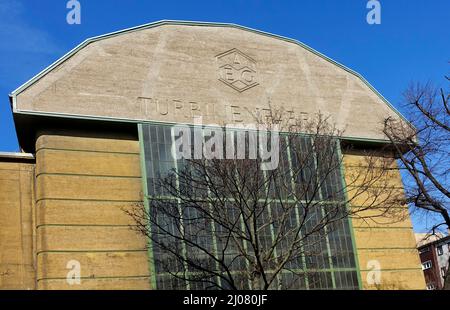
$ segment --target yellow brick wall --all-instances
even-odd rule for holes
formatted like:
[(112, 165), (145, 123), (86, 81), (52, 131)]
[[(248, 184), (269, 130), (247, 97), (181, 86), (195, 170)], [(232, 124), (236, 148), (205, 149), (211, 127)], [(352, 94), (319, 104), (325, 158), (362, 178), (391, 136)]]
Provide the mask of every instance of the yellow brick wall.
[[(36, 165), (0, 162), (0, 289), (56, 289), (149, 289), (150, 285), (146, 239), (129, 228), (134, 223), (123, 211), (140, 202), (142, 189), (139, 154), (139, 145), (137, 141), (44, 135), (36, 141)], [(370, 220), (352, 219), (358, 258), (364, 289), (425, 289), (425, 283), (415, 243), (411, 222), (406, 207), (400, 206), (398, 212), (400, 216), (397, 221), (388, 216)], [(343, 157), (346, 183), (353, 183), (351, 173), (364, 168), (364, 155), (347, 154)], [(67, 262), (77, 260), (81, 265), (81, 285), (69, 285), (66, 280)], [(366, 280), (371, 267), (370, 261), (379, 261), (381, 269), (381, 286), (369, 285)], [(398, 171), (393, 171), (389, 177), (394, 187), (402, 194), (402, 183)], [(353, 202), (355, 208), (366, 201), (360, 197)], [(377, 211), (367, 210), (364, 215), (370, 215)], [(349, 197), (354, 191), (349, 187)]]
[[(36, 145), (36, 217), (37, 277), (38, 289), (150, 289), (150, 284), (146, 238), (132, 230), (129, 225), (134, 224), (124, 210), (140, 202), (142, 189), (139, 153), (139, 145), (138, 141), (43, 135), (38, 138)], [(69, 285), (66, 280), (68, 271), (67, 264), (72, 259), (81, 263), (81, 285)]]
[[(425, 283), (418, 252), (417, 253), (412, 224), (406, 206), (398, 206), (386, 215), (380, 216), (380, 210), (365, 210), (357, 215), (352, 221), (359, 264), (361, 271), (362, 284), (364, 289), (425, 289)], [(344, 162), (345, 180), (349, 186), (348, 191), (349, 199), (352, 199), (357, 191), (356, 186), (362, 183), (355, 176), (361, 176), (374, 169), (368, 167), (365, 155), (354, 153), (344, 155)], [(403, 185), (395, 161), (393, 161), (392, 168), (387, 177), (387, 182), (395, 191), (397, 195), (403, 195)], [(374, 270), (374, 261), (378, 261), (381, 272), (381, 281), (380, 285), (369, 284), (367, 278), (370, 272)], [(369, 198), (369, 194), (365, 193), (354, 199), (351, 207), (355, 209), (371, 205), (374, 200)], [(370, 185), (374, 188), (381, 185), (382, 180)], [(376, 214), (377, 218), (369, 218)], [(363, 219), (360, 217), (368, 217)]]
[(35, 289), (35, 264), (33, 252), (34, 247), (33, 240), (34, 215), (33, 210), (34, 201), (33, 196), (34, 164), (4, 162), (0, 162), (0, 289)]

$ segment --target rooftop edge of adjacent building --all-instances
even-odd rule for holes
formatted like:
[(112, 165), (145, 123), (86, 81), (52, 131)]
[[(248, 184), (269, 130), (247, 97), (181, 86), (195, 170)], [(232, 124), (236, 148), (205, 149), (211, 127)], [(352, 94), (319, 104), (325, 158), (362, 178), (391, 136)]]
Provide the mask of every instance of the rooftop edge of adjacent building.
[(0, 162), (33, 162), (35, 161), (35, 157), (34, 155), (30, 153), (14, 152), (0, 152)]

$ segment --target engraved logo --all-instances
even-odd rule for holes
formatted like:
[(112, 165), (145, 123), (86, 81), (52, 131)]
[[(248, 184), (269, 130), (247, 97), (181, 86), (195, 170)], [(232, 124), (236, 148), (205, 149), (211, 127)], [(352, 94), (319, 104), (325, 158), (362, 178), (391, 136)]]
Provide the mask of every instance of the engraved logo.
[(236, 90), (242, 92), (258, 85), (257, 78), (256, 61), (239, 50), (234, 48), (216, 56), (219, 72), (219, 80)]

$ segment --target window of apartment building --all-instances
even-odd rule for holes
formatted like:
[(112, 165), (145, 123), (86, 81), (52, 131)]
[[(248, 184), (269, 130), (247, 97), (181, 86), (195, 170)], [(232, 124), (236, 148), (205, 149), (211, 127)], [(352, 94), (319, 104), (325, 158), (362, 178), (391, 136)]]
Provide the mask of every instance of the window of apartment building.
[(422, 269), (425, 270), (432, 268), (432, 263), (431, 261), (427, 261), (423, 263), (422, 264)]
[(419, 254), (425, 253), (429, 251), (430, 249), (428, 246), (426, 247), (422, 247), (424, 248), (419, 249)]
[[(278, 280), (271, 289), (287, 288), (292, 289), (358, 289), (359, 287), (355, 256), (350, 225), (347, 218), (336, 223), (336, 228), (331, 231), (326, 239), (313, 242), (310, 252), (315, 254), (309, 257), (298, 257), (289, 262), (288, 267), (280, 273)], [(143, 173), (147, 188), (145, 195), (147, 202), (161, 199), (170, 200), (170, 207), (179, 209), (180, 216), (179, 221), (187, 221), (181, 224), (185, 231), (190, 231), (196, 217), (194, 213), (199, 211), (192, 210), (173, 197), (168, 197), (166, 193), (162, 192), (156, 178), (169, 171), (189, 168), (193, 165), (184, 159), (174, 159), (172, 151), (175, 147), (175, 142), (171, 132), (171, 126), (159, 124), (140, 124), (141, 151), (144, 159)], [(154, 285), (159, 289), (206, 289), (208, 284), (185, 280), (174, 277), (177, 272), (194, 275), (198, 272), (170, 258), (166, 250), (153, 244), (152, 251), (155, 274)], [(225, 243), (224, 232), (220, 224), (209, 221), (204, 229), (193, 235), (200, 240), (205, 247), (217, 254), (226, 248), (234, 274), (242, 274), (247, 262), (241, 257), (235, 255), (237, 250)], [(340, 169), (337, 169), (323, 185), (322, 193), (317, 193), (310, 197), (319, 200), (322, 205), (338, 203), (344, 199), (343, 197), (330, 201), (318, 197), (329, 197), (329, 193), (341, 187), (343, 180)], [(280, 169), (287, 169), (286, 175), (291, 176), (289, 170), (294, 164), (293, 156), (286, 154), (280, 154)], [(279, 228), (273, 225), (268, 225), (263, 237), (269, 245), (276, 236)], [(200, 255), (201, 253), (186, 250), (186, 246), (175, 241), (174, 247), (180, 248), (180, 255)], [(308, 148), (310, 144), (309, 137), (299, 136), (297, 141), (301, 148), (305, 148), (305, 152), (312, 151)], [(266, 219), (265, 213), (279, 212), (280, 204), (275, 198), (262, 216)], [(299, 225), (299, 215), (293, 214), (290, 225)], [(209, 266), (214, 266), (215, 262), (207, 262), (212, 259), (203, 255), (204, 263)], [(241, 289), (248, 289), (247, 281), (240, 281)], [(293, 204), (295, 213), (302, 212), (298, 204)], [(154, 235), (164, 235), (156, 228), (151, 228)], [(177, 181), (175, 186), (180, 186), (180, 190), (188, 187)], [(292, 191), (296, 191), (298, 184), (292, 180)], [(274, 194), (281, 196), (286, 194), (272, 193), (273, 189), (267, 193), (271, 198)], [(319, 212), (310, 217), (317, 219), (321, 216)], [(169, 229), (176, 231), (176, 226), (172, 222), (167, 224), (174, 227)], [(209, 281), (221, 281), (220, 275)], [(163, 215), (160, 221), (164, 222), (168, 221)], [(287, 193), (285, 199), (290, 204)], [(230, 197), (224, 197), (225, 200), (234, 199)], [(209, 195), (207, 189), (203, 195)], [(283, 144), (283, 136), (279, 141)], [(160, 215), (156, 215), (158, 222)], [(281, 247), (277, 251), (284, 251)], [(230, 208), (232, 214), (234, 209)]]
[(441, 245), (437, 247), (437, 253), (439, 256), (443, 255), (443, 246)]
[(436, 286), (432, 283), (428, 283), (427, 286), (427, 290), (435, 290), (436, 288)]
[(446, 275), (446, 267), (441, 267), (441, 275), (444, 279)]

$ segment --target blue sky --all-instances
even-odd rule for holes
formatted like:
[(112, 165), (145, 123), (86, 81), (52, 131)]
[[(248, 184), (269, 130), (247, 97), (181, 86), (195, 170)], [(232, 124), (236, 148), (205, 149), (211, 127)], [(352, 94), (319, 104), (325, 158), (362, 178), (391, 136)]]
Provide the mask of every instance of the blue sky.
[[(401, 94), (411, 81), (432, 81), (442, 85), (444, 75), (449, 74), (450, 26), (450, 0), (425, 1), (421, 0), (381, 0), (381, 25), (370, 25), (366, 22), (367, 0), (357, 0), (337, 1), (333, 0), (287, 1), (280, 0), (268, 1), (256, 0), (200, 1), (88, 0), (80, 0), (82, 15), (81, 25), (68, 25), (66, 21), (66, 0), (0, 0), (0, 151), (17, 151), (18, 147), (8, 99), (9, 93), (71, 49), (87, 38), (98, 35), (162, 19), (170, 19), (227, 22), (235, 23), (296, 39), (309, 45), (315, 49), (360, 73), (394, 105), (401, 111)], [(415, 226), (418, 230), (423, 230), (424, 226), (416, 221)]]

